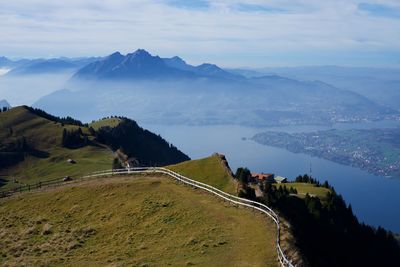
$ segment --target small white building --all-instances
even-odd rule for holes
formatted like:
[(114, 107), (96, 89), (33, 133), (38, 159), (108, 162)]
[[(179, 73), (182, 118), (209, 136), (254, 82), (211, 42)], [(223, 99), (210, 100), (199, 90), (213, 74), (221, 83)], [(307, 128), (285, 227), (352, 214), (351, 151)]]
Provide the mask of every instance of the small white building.
[(276, 183), (281, 184), (281, 183), (285, 183), (287, 182), (287, 178), (280, 176), (276, 176), (274, 179)]

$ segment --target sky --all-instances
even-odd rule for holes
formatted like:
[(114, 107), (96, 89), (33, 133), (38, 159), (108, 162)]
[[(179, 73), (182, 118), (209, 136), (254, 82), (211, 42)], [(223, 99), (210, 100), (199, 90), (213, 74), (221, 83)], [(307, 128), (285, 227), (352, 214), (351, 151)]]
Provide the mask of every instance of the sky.
[(203, 0), (81, 0), (56, 1), (52, 0), (0, 0), (0, 54), (12, 58), (105, 56), (116, 51), (126, 53), (142, 48), (162, 57), (180, 56), (193, 65), (209, 61), (225, 67), (256, 67), (313, 65), (380, 66), (400, 67), (400, 0), (217, 0), (213, 1)]

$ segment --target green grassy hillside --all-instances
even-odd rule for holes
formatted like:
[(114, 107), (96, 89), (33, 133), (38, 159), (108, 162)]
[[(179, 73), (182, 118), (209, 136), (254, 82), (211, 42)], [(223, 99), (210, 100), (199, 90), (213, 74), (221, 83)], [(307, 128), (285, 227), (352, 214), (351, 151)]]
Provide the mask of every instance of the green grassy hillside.
[(122, 120), (121, 119), (116, 117), (117, 118), (106, 118), (96, 121), (93, 122), (88, 125), (96, 130), (97, 130), (102, 127), (107, 127), (105, 126), (113, 127), (117, 126)]
[[(88, 135), (90, 143), (86, 146), (76, 149), (69, 149), (62, 146), (62, 141), (63, 129), (72, 130), (76, 130), (80, 127), (73, 125), (63, 125), (39, 116), (33, 113), (25, 107), (16, 107), (6, 112), (0, 113), (0, 154), (2, 154), (4, 159), (8, 159), (10, 153), (22, 155), (22, 157), (13, 164), (4, 168), (0, 168), (0, 173), (6, 184), (3, 188), (10, 188), (19, 186), (21, 184), (61, 177), (68, 175), (73, 176), (82, 175), (100, 169), (107, 169), (111, 168), (113, 156), (110, 150), (105, 146), (93, 141), (94, 137), (90, 135), (86, 127), (81, 127), (83, 134)], [(19, 150), (14, 145), (22, 141), (26, 143), (27, 148)], [(72, 158), (77, 164), (71, 164), (66, 161)], [(10, 182), (14, 179), (19, 183)]]
[(298, 183), (290, 182), (292, 183), (279, 184), (275, 184), (273, 185), (277, 187), (282, 186), (286, 186), (286, 188), (290, 189), (291, 187), (297, 190), (298, 194), (297, 193), (298, 196), (303, 198), (307, 193), (308, 195), (317, 197), (322, 200), (325, 200), (327, 195), (330, 190), (330, 189), (323, 187), (319, 187), (314, 184), (308, 183)]
[(275, 226), (263, 216), (246, 209), (237, 208), (199, 190), (177, 184), (168, 178), (147, 177), (135, 177), (107, 178), (83, 182), (33, 193), (26, 193), (7, 199), (0, 200), (0, 265), (12, 266), (147, 266), (278, 266), (275, 248)]
[[(189, 159), (184, 153), (158, 135), (142, 128), (133, 120), (126, 118), (107, 118), (94, 122), (90, 125), (85, 125), (80, 122), (69, 117), (65, 118), (59, 118), (37, 109), (22, 106), (0, 113), (0, 185), (4, 190), (30, 183), (68, 176), (76, 177), (100, 170), (111, 169), (114, 156), (112, 151), (119, 151), (124, 153), (121, 161), (128, 159), (140, 166), (162, 166), (184, 161)], [(73, 160), (76, 164), (68, 163), (69, 159)]]
[(213, 156), (202, 159), (187, 161), (179, 164), (173, 165), (166, 167), (171, 170), (181, 174), (187, 177), (201, 182), (206, 183), (226, 192), (233, 194), (237, 194), (237, 184), (227, 167), (223, 162), (220, 155), (211, 155)]

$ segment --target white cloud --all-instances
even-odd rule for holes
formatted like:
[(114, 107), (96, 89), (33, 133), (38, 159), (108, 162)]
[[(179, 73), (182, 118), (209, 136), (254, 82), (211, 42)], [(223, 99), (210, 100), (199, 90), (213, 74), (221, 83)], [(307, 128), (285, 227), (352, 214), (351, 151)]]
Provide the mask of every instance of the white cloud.
[[(252, 55), (268, 56), (274, 53), (303, 53), (319, 51), (327, 53), (338, 53), (338, 51), (375, 52), (400, 50), (400, 19), (372, 16), (358, 9), (358, 5), (363, 2), (392, 6), (399, 6), (398, 1), (394, 0), (359, 1), (355, 0), (279, 0), (263, 1), (259, 0), (233, 1), (221, 0), (211, 1), (209, 9), (180, 8), (165, 1), (150, 1), (108, 0), (104, 1), (86, 0), (53, 1), (37, 0), (0, 1), (0, 53), (13, 56), (38, 56), (61, 55), (71, 56), (102, 55), (118, 50), (125, 53), (140, 47), (165, 56), (178, 54), (198, 63), (202, 60), (229, 58), (228, 64), (241, 65), (260, 64)], [(233, 7), (240, 4), (263, 6), (272, 9), (282, 10), (282, 12), (248, 12)]]

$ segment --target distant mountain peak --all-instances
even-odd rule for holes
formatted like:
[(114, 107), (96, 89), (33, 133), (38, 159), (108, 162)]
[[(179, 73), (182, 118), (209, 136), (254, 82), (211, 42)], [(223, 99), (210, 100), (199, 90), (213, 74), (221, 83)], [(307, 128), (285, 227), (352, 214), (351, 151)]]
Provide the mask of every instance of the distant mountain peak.
[(180, 57), (179, 56), (175, 56), (170, 59), (178, 62), (186, 63), (185, 60), (184, 60)]
[(101, 61), (106, 62), (110, 62), (110, 63), (115, 65), (120, 63), (125, 57), (121, 53), (117, 51), (101, 60)]
[(186, 63), (183, 59), (178, 56), (170, 58), (161, 58), (158, 56), (154, 56), (144, 49), (137, 49), (136, 51), (123, 55), (118, 52), (116, 52), (107, 57), (86, 66), (78, 71), (73, 78), (96, 79), (182, 79), (210, 78), (231, 79), (236, 79), (242, 77), (227, 72), (213, 64), (206, 63), (196, 67)]
[(208, 63), (204, 63), (196, 67), (197, 70), (203, 73), (212, 74), (212, 75), (226, 73), (229, 73), (227, 72), (216, 65), (214, 64)]
[(178, 56), (175, 56), (171, 58), (163, 58), (163, 60), (167, 66), (178, 69), (186, 71), (189, 71), (194, 72), (196, 68), (186, 63), (183, 59)]
[(127, 56), (131, 55), (132, 56), (137, 56), (148, 57), (152, 57), (152, 56), (149, 52), (144, 49), (137, 49), (136, 51), (132, 53), (127, 55)]
[(118, 51), (115, 52), (108, 56), (108, 58), (123, 57), (123, 55)]
[(12, 61), (6, 57), (2, 56), (0, 56), (0, 67), (6, 67), (12, 64)]
[(78, 71), (74, 76), (76, 78), (101, 79), (143, 79), (166, 78), (184, 76), (185, 74), (175, 69), (171, 68), (158, 56), (151, 55), (150, 53), (143, 49), (139, 49), (133, 52), (123, 55), (118, 52), (116, 52), (107, 57), (86, 66)]
[(1, 100), (0, 101), (0, 106), (1, 110), (3, 107), (10, 108), (11, 108), (11, 106), (8, 102), (7, 100), (3, 99)]
[(209, 69), (222, 70), (221, 68), (214, 64), (208, 63), (204, 63), (200, 65), (199, 64), (198, 68), (203, 69)]
[(132, 53), (128, 53), (125, 57), (124, 62), (129, 62), (135, 64), (141, 63), (142, 64), (144, 63), (149, 64), (164, 64), (160, 57), (151, 55), (150, 53), (143, 49), (139, 49)]

